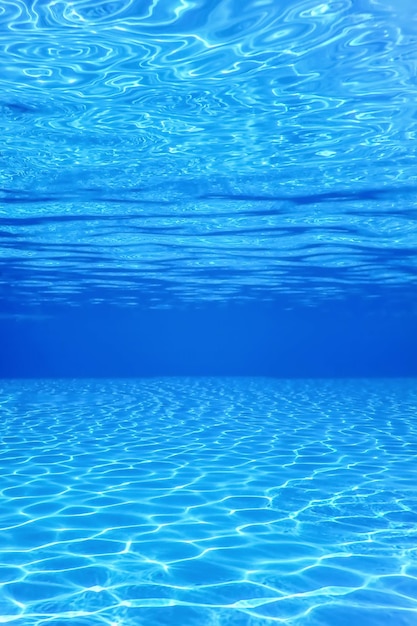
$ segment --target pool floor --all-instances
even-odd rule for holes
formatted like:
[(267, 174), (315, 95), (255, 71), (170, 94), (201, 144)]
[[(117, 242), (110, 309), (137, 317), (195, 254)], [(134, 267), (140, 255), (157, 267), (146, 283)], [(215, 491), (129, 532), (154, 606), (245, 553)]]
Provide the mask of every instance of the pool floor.
[(262, 626), (273, 624), (303, 626), (378, 626), (415, 626), (417, 618), (417, 380), (283, 380), (247, 378), (153, 378), (129, 380), (46, 380), (0, 381), (1, 436), (0, 567), (0, 622), (29, 626)]

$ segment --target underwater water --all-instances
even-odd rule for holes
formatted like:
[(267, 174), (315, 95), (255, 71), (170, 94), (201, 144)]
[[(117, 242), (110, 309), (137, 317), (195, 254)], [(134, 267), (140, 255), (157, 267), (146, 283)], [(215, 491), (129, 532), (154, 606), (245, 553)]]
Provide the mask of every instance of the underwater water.
[(273, 624), (346, 626), (355, 620), (368, 626), (414, 626), (417, 612), (417, 502), (416, 479), (417, 437), (417, 388), (414, 380), (283, 381), (267, 378), (172, 378), (126, 380), (12, 381), (2, 383), (0, 401), (5, 420), (0, 457), (2, 496), (0, 511), (1, 583), (0, 622), (40, 626), (135, 625), (264, 626)]
[(317, 0), (97, 0), (5, 0), (0, 9), (0, 129), (2, 134), (0, 180), (1, 217), (0, 285), (4, 311), (42, 315), (51, 306), (113, 305), (164, 308), (212, 303), (285, 300), (286, 306), (307, 306), (365, 296), (383, 306), (385, 297), (406, 309), (415, 305), (416, 180), (417, 16), (414, 1), (340, 0), (325, 3)]
[(26, 626), (351, 626), (414, 626), (417, 622), (417, 199), (417, 8), (410, 0), (1, 0), (0, 15), (0, 622)]

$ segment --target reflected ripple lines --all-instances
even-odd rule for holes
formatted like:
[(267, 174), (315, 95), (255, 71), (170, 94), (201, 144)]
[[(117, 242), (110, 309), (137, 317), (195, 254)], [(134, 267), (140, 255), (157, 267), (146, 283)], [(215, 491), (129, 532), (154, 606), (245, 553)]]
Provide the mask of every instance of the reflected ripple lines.
[(314, 626), (345, 624), (361, 615), (365, 626), (412, 626), (417, 607), (416, 528), (414, 471), (416, 430), (410, 409), (416, 402), (415, 381), (281, 381), (270, 379), (164, 379), (65, 381), (3, 381), (1, 397), (4, 419), (0, 457), (2, 503), (0, 507), (0, 602), (3, 621), (38, 626), (72, 624), (197, 624), (209, 626), (215, 623), (257, 626), (287, 623)]

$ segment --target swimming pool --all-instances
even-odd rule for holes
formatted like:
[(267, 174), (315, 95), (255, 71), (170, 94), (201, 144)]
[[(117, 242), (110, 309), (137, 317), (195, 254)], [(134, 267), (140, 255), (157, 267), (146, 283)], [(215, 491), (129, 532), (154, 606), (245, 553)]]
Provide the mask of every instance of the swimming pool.
[(0, 622), (26, 626), (347, 626), (414, 626), (417, 622), (417, 439), (416, 434), (417, 318), (417, 142), (417, 16), (414, 0), (116, 0), (2, 0), (0, 10)]
[(209, 626), (214, 624), (319, 626), (350, 624), (353, 619), (368, 626), (413, 626), (417, 608), (416, 491), (415, 487), (417, 444), (415, 416), (417, 397), (415, 380), (281, 380), (262, 378), (159, 378), (130, 380), (2, 381), (1, 402), (4, 421), (1, 454), (1, 622), (45, 626), (121, 625), (126, 626), (175, 624)]

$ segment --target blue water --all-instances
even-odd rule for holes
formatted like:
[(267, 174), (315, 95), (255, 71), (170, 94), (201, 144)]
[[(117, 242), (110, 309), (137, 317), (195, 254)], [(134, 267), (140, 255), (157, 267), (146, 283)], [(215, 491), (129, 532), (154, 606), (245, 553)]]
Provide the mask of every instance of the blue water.
[(0, 622), (26, 626), (323, 626), (416, 626), (417, 622), (417, 197), (417, 9), (414, 0), (50, 0), (1, 0), (0, 15)]
[(1, 622), (40, 626), (137, 625), (262, 626), (285, 623), (294, 626), (345, 626), (354, 620), (367, 626), (414, 626), (417, 612), (417, 554), (416, 427), (417, 388), (415, 380), (280, 381), (266, 378), (159, 378), (151, 379), (86, 381), (11, 381), (1, 383), (1, 406), (6, 419), (2, 429), (0, 535), (1, 559)]
[(324, 3), (313, 0), (76, 0), (72, 1), (6, 0), (0, 8), (0, 130), (2, 134), (0, 179), (1, 219), (1, 293), (8, 310), (41, 314), (44, 308), (108, 304), (160, 308), (210, 303), (285, 300), (285, 305), (317, 306), (324, 302), (364, 296), (380, 303), (385, 297), (415, 310), (416, 268), (416, 184), (417, 12), (413, 1), (341, 0)]

